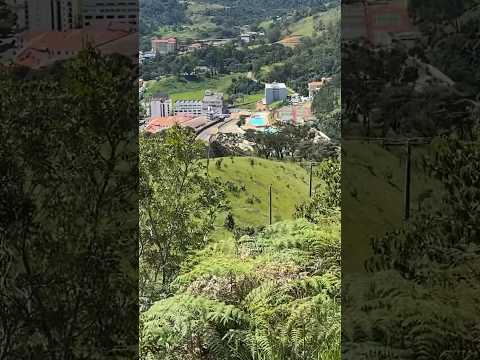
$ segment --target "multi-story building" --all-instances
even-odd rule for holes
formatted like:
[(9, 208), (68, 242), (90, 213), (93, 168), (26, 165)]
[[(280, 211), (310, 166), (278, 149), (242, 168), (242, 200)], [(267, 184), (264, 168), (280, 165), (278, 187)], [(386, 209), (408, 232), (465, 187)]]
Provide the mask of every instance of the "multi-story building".
[(177, 100), (175, 103), (175, 114), (182, 114), (201, 115), (202, 113), (202, 103), (201, 101), (191, 100)]
[(288, 95), (288, 89), (287, 89), (285, 84), (283, 83), (278, 83), (274, 82), (276, 83), (265, 84), (265, 101), (266, 105), (268, 105), (274, 102), (278, 101), (282, 101), (286, 99)]
[(131, 25), (135, 30), (138, 26), (139, 0), (109, 0), (104, 2), (101, 0), (82, 0), (81, 6), (82, 24), (85, 27), (101, 25), (105, 23), (125, 23)]
[(225, 113), (225, 105), (223, 95), (223, 93), (215, 93), (209, 90), (208, 89), (205, 93), (202, 104), (202, 113), (205, 115), (209, 115), (211, 116), (216, 115), (220, 115)]
[(176, 52), (177, 48), (177, 39), (173, 37), (172, 38), (162, 39), (155, 37), (156, 38), (152, 38), (151, 42), (152, 48), (152, 52), (156, 54), (163, 55)]
[(25, 0), (22, 2), (16, 1), (18, 8), (17, 15), (18, 21), (24, 24), (25, 30), (32, 32), (59, 31), (66, 31), (81, 27), (81, 5), (80, 0), (53, 0), (49, 1), (29, 0)]
[(150, 117), (164, 117), (169, 116), (173, 114), (173, 106), (172, 101), (167, 95), (159, 93), (152, 97), (150, 101)]
[(342, 6), (342, 39), (345, 40), (355, 41), (362, 38), (377, 46), (387, 46), (391, 45), (394, 39), (402, 41), (407, 46), (414, 44), (420, 35), (408, 13), (408, 1), (404, 0), (371, 1), (359, 0)]

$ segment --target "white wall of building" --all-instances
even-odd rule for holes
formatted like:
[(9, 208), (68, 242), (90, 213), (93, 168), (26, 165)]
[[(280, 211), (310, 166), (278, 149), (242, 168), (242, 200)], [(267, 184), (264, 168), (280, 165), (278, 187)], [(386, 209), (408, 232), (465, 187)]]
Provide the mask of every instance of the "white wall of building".
[(162, 117), (169, 116), (173, 114), (173, 109), (172, 100), (170, 99), (153, 99), (150, 103), (150, 116), (153, 117)]

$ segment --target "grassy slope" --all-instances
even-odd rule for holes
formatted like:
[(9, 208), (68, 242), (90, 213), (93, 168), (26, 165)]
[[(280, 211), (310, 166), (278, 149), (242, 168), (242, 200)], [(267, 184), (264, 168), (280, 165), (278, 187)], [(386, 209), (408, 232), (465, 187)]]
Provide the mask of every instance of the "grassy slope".
[(201, 3), (197, 2), (191, 2), (187, 10), (187, 16), (192, 24), (179, 27), (180, 28), (164, 27), (159, 28), (155, 34), (159, 36), (165, 36), (163, 37), (173, 36), (177, 37), (181, 41), (188, 39), (192, 39), (194, 40), (204, 38), (206, 34), (213, 33), (218, 27), (211, 21), (211, 17), (205, 15), (205, 12), (210, 9), (224, 8), (222, 5)]
[(306, 37), (314, 35), (315, 31), (314, 26), (316, 22), (320, 19), (326, 25), (332, 22), (335, 18), (339, 16), (339, 8), (334, 8), (336, 9), (331, 9), (325, 12), (320, 13), (301, 19), (289, 26), (290, 36), (294, 36), (295, 35), (299, 36)]
[(311, 16), (302, 19), (290, 26), (289, 25), (289, 29), (291, 32), (290, 36), (294, 35), (303, 36), (312, 36), (314, 32), (314, 20), (313, 16)]
[(147, 91), (147, 95), (159, 92), (168, 93), (174, 102), (179, 99), (190, 100), (200, 100), (203, 98), (205, 90), (212, 89), (216, 91), (225, 92), (230, 85), (233, 78), (240, 74), (231, 74), (216, 78), (204, 78), (194, 81), (188, 81), (184, 79), (180, 80), (177, 77), (171, 76), (158, 81), (153, 81), (149, 82), (149, 86)]
[(235, 103), (235, 106), (239, 107), (243, 109), (251, 110), (255, 110), (256, 108), (256, 103), (264, 98), (264, 90), (253, 94), (247, 95), (242, 99), (241, 99)]
[[(386, 232), (403, 226), (404, 204), (404, 149), (397, 147), (393, 150), (389, 151), (376, 144), (348, 144), (342, 143), (343, 156), (342, 161), (342, 230), (343, 264), (347, 271), (356, 271), (362, 269), (364, 260), (370, 255), (370, 238), (374, 236), (381, 236)], [(432, 186), (428, 183), (425, 175), (419, 167), (413, 165), (412, 169), (411, 184), (411, 212), (413, 216), (418, 208), (418, 197)], [(422, 149), (415, 148), (412, 153), (413, 159), (418, 165)]]
[[(210, 176), (218, 177), (224, 182), (231, 181), (239, 187), (245, 184), (245, 190), (237, 193), (229, 192), (228, 197), (231, 203), (232, 213), (235, 219), (236, 224), (242, 226), (258, 226), (267, 225), (269, 221), (268, 204), (268, 187), (272, 183), (272, 212), (273, 222), (292, 219), (296, 205), (308, 199), (309, 177), (307, 171), (298, 165), (292, 163), (273, 161), (257, 158), (239, 157), (223, 158), (221, 170), (215, 166), (216, 159), (211, 159), (210, 166)], [(220, 251), (229, 254), (234, 253), (234, 242), (231, 233), (225, 229), (223, 225), (226, 213), (218, 218), (216, 229), (212, 235), (213, 247), (221, 247)], [(254, 199), (253, 204), (246, 202), (249, 198)], [(251, 165), (252, 158), (255, 164)]]

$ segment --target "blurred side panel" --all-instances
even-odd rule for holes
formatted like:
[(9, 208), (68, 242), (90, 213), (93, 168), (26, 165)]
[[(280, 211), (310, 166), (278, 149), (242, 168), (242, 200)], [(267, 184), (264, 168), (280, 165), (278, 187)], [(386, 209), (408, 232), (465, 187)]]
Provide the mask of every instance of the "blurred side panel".
[(101, 2), (73, 0), (0, 0), (0, 247), (0, 359), (133, 359), (138, 357), (138, 66), (138, 0)]
[(342, 278), (342, 354), (345, 359), (479, 359), (478, 325), (480, 318), (478, 273), (480, 269), (478, 230), (480, 226), (478, 214), (480, 147), (478, 143), (480, 106), (480, 2), (476, 0), (467, 1), (366, 0), (362, 1), (342, 1)]

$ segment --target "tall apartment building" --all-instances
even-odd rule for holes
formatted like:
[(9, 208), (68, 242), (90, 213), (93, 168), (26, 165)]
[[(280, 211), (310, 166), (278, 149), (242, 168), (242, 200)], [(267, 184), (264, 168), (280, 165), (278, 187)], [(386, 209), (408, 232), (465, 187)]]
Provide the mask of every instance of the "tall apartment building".
[[(34, 32), (57, 31), (65, 31), (76, 28), (81, 27), (81, 4), (80, 0), (24, 0), (21, 6), (22, 10), (20, 14), (17, 12), (18, 21), (24, 23), (26, 30)], [(19, 7), (20, 7), (20, 1), (16, 1)]]
[(177, 39), (173, 37), (172, 38), (162, 39), (158, 38), (154, 37), (156, 38), (152, 38), (151, 42), (152, 48), (152, 52), (156, 54), (163, 55), (176, 52), (177, 48)]
[(408, 10), (408, 0), (389, 0), (387, 1), (358, 1), (342, 5), (342, 38), (345, 40), (355, 41), (361, 38), (367, 39), (371, 43), (378, 46), (388, 46), (392, 43), (393, 39), (399, 40), (408, 46), (415, 42), (421, 36), (409, 15)]
[(82, 24), (84, 27), (93, 26), (107, 22), (124, 23), (131, 25), (133, 25), (135, 29), (138, 25), (139, 0), (82, 0), (81, 4)]
[(270, 84), (265, 84), (265, 101), (266, 105), (268, 105), (274, 102), (278, 101), (282, 101), (286, 99), (288, 95), (288, 91), (285, 84), (283, 83), (272, 83)]
[(202, 108), (202, 113), (205, 115), (222, 115), (225, 111), (225, 105), (223, 97), (223, 93), (215, 93), (209, 90), (207, 90), (203, 99)]
[(175, 102), (175, 114), (177, 115), (181, 114), (200, 115), (202, 114), (202, 103), (201, 101), (189, 100), (179, 100)]
[(150, 104), (150, 117), (164, 117), (169, 116), (173, 114), (173, 104), (171, 99), (167, 95), (159, 93), (152, 97)]

